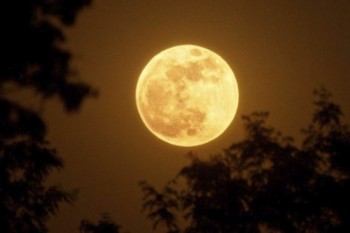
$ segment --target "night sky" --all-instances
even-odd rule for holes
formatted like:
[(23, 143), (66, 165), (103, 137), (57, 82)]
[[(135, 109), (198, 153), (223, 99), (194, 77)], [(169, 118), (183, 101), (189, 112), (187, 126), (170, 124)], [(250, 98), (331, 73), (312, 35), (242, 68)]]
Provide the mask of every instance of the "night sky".
[[(46, 105), (44, 117), (48, 124), (49, 140), (65, 161), (65, 168), (51, 177), (49, 182), (61, 184), (68, 189), (80, 188), (79, 198), (72, 206), (63, 205), (56, 218), (50, 220), (51, 233), (77, 232), (81, 219), (97, 220), (102, 212), (108, 212), (115, 221), (123, 226), (122, 230), (132, 233), (152, 233), (152, 225), (141, 212), (142, 194), (137, 183), (143, 179), (160, 188), (190, 161), (185, 156), (190, 150), (198, 153), (201, 158), (216, 153), (243, 137), (241, 116), (259, 110), (267, 110), (272, 114), (268, 122), (288, 135), (298, 137), (300, 130), (310, 122), (312, 110), (312, 91), (323, 85), (333, 93), (335, 102), (340, 103), (348, 123), (350, 112), (349, 98), (350, 82), (350, 1), (243, 1), (216, 0), (178, 1), (137, 1), (95, 0), (92, 5), (81, 12), (74, 27), (65, 30), (68, 40), (65, 46), (75, 55), (71, 65), (79, 74), (80, 79), (97, 88), (100, 94), (98, 98), (86, 100), (77, 114), (67, 114), (58, 101), (51, 101)], [(236, 76), (240, 93), (240, 101), (235, 119), (223, 135), (208, 144), (191, 148), (181, 148), (166, 143), (153, 136), (144, 125), (137, 112), (135, 100), (135, 89), (139, 74), (150, 59), (161, 50), (180, 44), (195, 44), (209, 49), (221, 55), (232, 68)]]

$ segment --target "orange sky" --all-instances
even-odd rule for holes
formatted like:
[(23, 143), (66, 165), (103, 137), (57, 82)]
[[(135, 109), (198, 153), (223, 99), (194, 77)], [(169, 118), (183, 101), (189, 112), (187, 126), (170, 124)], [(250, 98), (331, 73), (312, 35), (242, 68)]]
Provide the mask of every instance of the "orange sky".
[[(74, 55), (73, 67), (79, 72), (81, 79), (99, 89), (100, 98), (87, 100), (77, 114), (67, 115), (58, 103), (53, 101), (46, 106), (44, 117), (48, 123), (50, 140), (65, 161), (65, 168), (61, 173), (53, 175), (52, 182), (60, 182), (67, 188), (80, 188), (80, 196), (73, 206), (63, 205), (56, 219), (50, 220), (51, 233), (77, 233), (81, 218), (96, 220), (102, 212), (107, 212), (130, 233), (152, 233), (151, 223), (140, 213), (142, 195), (136, 183), (143, 179), (160, 186), (174, 176), (178, 170), (188, 162), (185, 155), (191, 150), (199, 153), (202, 158), (217, 152), (243, 137), (240, 116), (258, 110), (267, 110), (271, 112), (270, 123), (287, 134), (297, 136), (310, 120), (312, 109), (312, 90), (323, 84), (334, 94), (335, 99), (342, 107), (349, 123), (350, 107), (348, 102), (350, 86), (350, 1), (278, 1), (212, 0), (182, 1), (160, 0), (136, 1), (97, 0), (79, 15), (76, 25), (67, 31), (68, 45)], [(228, 62), (235, 73), (240, 91), (240, 100), (235, 120), (223, 135), (211, 143), (193, 148), (181, 148), (167, 144), (153, 136), (143, 124), (136, 110), (134, 94), (139, 74), (150, 58), (162, 50), (178, 44), (196, 44), (217, 52)]]

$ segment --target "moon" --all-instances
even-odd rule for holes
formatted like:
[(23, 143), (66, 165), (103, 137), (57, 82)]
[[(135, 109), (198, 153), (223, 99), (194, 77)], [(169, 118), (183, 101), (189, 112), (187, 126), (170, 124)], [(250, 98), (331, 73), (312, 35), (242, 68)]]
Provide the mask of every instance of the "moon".
[(141, 73), (138, 80), (136, 90), (136, 102), (137, 108), (142, 120), (146, 126), (155, 136), (164, 141), (174, 145), (188, 147), (201, 145), (213, 140), (219, 136), (225, 131), (232, 121), (235, 115), (237, 109), (239, 96), (237, 82), (234, 74), (229, 65), (219, 55), (208, 49), (195, 45), (179, 45), (162, 51), (153, 57), (144, 68)]

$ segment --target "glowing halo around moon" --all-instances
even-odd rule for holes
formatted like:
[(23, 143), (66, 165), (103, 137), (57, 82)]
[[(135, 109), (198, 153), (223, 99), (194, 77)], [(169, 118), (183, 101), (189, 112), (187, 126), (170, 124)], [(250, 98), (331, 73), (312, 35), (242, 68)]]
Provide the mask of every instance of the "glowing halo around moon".
[(136, 102), (138, 111), (147, 128), (157, 137), (173, 145), (189, 147), (204, 144), (216, 138), (223, 133), (230, 124), (233, 119), (237, 109), (239, 96), (237, 83), (233, 72), (227, 63), (217, 54), (205, 48), (194, 45), (181, 45), (169, 48), (159, 53), (150, 60), (141, 73), (136, 88)]

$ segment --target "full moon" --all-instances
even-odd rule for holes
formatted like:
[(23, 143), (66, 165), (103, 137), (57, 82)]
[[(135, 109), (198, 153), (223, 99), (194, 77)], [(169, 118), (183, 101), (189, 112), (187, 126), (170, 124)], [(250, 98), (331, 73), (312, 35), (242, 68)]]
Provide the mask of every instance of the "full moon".
[(215, 53), (205, 48), (194, 45), (181, 45), (169, 48), (159, 53), (152, 58), (144, 68), (139, 77), (136, 89), (136, 102), (138, 111), (146, 127), (158, 138), (174, 145), (187, 147), (200, 145), (213, 140), (223, 133), (231, 123), (237, 110), (239, 96), (237, 82), (233, 72), (225, 60)]

